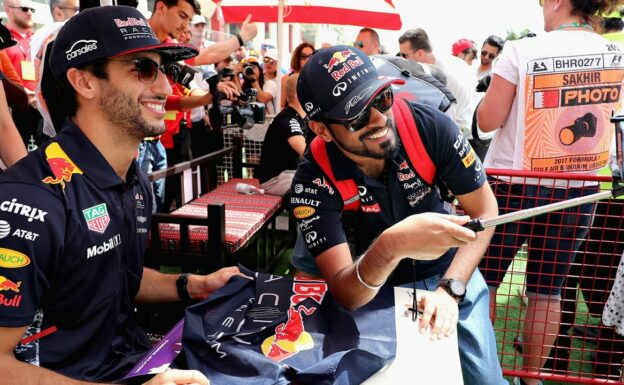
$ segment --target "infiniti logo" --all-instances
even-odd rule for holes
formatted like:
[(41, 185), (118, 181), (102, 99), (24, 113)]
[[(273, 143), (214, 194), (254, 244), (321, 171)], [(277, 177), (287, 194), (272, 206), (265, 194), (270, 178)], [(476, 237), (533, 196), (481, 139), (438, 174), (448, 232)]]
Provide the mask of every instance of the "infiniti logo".
[(333, 95), (337, 97), (341, 95), (343, 91), (347, 90), (347, 86), (346, 82), (339, 82), (333, 89)]
[(305, 105), (305, 108), (307, 112), (310, 112), (314, 107), (312, 103), (311, 102), (307, 102)]
[(306, 234), (305, 239), (307, 243), (311, 243), (315, 241), (317, 237), (317, 232), (313, 231), (309, 232), (311, 233)]

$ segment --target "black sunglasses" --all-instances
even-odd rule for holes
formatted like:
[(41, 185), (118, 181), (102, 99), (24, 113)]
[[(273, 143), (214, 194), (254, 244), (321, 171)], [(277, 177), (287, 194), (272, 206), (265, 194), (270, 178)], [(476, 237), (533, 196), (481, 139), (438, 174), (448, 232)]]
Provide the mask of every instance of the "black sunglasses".
[(179, 74), (179, 68), (176, 66), (171, 64), (161, 65), (151, 59), (143, 57), (125, 60), (121, 59), (110, 59), (110, 61), (129, 62), (133, 63), (138, 76), (139, 81), (145, 84), (151, 84), (155, 82), (159, 71), (175, 80)]
[(402, 58), (407, 59), (408, 57), (409, 56), (405, 53), (399, 52), (397, 56), (402, 57)]
[(379, 112), (384, 113), (392, 107), (394, 101), (392, 87), (388, 86), (376, 95), (373, 100), (365, 109), (352, 119), (348, 120), (337, 120), (325, 118), (324, 120), (326, 124), (336, 124), (343, 125), (351, 133), (358, 131), (367, 126), (370, 120), (371, 110), (373, 108), (377, 109)]
[(487, 51), (481, 51), (481, 56), (486, 56), (486, 55), (490, 58), (488, 59), (492, 59), (496, 58), (497, 55), (492, 53), (488, 53)]
[(30, 7), (20, 6), (10, 6), (10, 8), (19, 9), (23, 12), (25, 13), (29, 11), (32, 13), (35, 13), (35, 9)]
[(364, 42), (362, 41), (356, 41), (353, 43), (354, 47), (360, 48), (363, 48), (364, 46)]
[(306, 60), (312, 56), (313, 54), (314, 53), (310, 54), (307, 54), (301, 53), (300, 58), (302, 60)]

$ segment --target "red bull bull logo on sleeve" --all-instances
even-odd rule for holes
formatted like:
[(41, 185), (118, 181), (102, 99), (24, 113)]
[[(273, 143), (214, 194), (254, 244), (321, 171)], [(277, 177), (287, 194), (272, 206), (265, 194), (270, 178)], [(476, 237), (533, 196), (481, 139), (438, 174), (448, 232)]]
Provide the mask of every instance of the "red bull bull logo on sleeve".
[(12, 291), (19, 294), (21, 282), (22, 281), (14, 282), (5, 277), (0, 275), (0, 291)]
[(57, 142), (52, 142), (45, 150), (46, 158), (52, 172), (53, 176), (49, 176), (43, 179), (42, 181), (47, 184), (60, 184), (63, 189), (65, 188), (65, 183), (71, 181), (73, 174), (83, 174), (83, 172), (67, 155)]

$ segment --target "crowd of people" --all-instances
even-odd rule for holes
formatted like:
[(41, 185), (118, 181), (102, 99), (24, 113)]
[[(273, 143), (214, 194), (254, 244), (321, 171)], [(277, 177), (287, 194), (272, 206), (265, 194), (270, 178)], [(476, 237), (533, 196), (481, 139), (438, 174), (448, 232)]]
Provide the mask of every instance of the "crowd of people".
[[(526, 293), (528, 304), (520, 338), (524, 370), (539, 374), (559, 329), (561, 289), (575, 255), (592, 222), (593, 203), (553, 216), (537, 216), (532, 231), (514, 223), (476, 233), (464, 225), (472, 218), (493, 218), (512, 209), (583, 196), (599, 190), (595, 182), (561, 186), (560, 181), (488, 177), (485, 168), (545, 172), (596, 174), (608, 165), (613, 145), (611, 112), (620, 110), (620, 90), (624, 75), (621, 0), (541, 0), (545, 31), (510, 42), (492, 34), (479, 45), (462, 36), (450, 47), (434, 47), (424, 28), (410, 28), (399, 36), (399, 60), (417, 67), (427, 81), (450, 97), (448, 109), (417, 102), (401, 93), (404, 79), (379, 75), (373, 58), (387, 53), (375, 29), (362, 27), (351, 45), (330, 45), (318, 49), (304, 41), (292, 51), (288, 72), (281, 73), (276, 44), (266, 39), (257, 51), (251, 47), (258, 30), (250, 15), (235, 35), (216, 43), (207, 39), (207, 22), (195, 0), (156, 0), (149, 19), (130, 6), (81, 7), (76, 0), (50, 0), (54, 23), (34, 32), (32, 18), (34, 9), (28, 0), (5, 0), (6, 26), (0, 25), (0, 158), (5, 164), (0, 180), (0, 384), (67, 384), (118, 383), (150, 346), (145, 332), (136, 324), (135, 303), (203, 300), (241, 272), (230, 266), (208, 274), (164, 274), (143, 265), (152, 212), (167, 212), (180, 203), (179, 185), (162, 179), (149, 183), (146, 174), (208, 153), (223, 146), (223, 131), (209, 116), (216, 103), (231, 103), (250, 94), (265, 107), (270, 118), (256, 175), (266, 193), (286, 196), (299, 233), (292, 261), (300, 276), (323, 278), (337, 303), (352, 311), (370, 302), (384, 285), (418, 287), (424, 293), (417, 304), (422, 313), (418, 329), (440, 339), (457, 332), (464, 384), (506, 384), (498, 357), (494, 332), (496, 292), (523, 242), (528, 250)], [(172, 370), (156, 375), (145, 384), (209, 384), (204, 375), (192, 370)], [(539, 378), (514, 378), (514, 385), (539, 385)], [(620, 294), (615, 292), (609, 308), (619, 308)], [(453, 200), (461, 205), (464, 216), (454, 215)], [(608, 324), (621, 324), (622, 318), (610, 314)]]

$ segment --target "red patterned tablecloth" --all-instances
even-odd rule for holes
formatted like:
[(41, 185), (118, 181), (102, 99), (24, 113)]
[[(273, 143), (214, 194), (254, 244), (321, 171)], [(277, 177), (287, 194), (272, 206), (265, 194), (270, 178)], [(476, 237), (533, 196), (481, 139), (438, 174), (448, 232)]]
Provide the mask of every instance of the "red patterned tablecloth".
[[(258, 188), (259, 184), (258, 179), (230, 179), (229, 181), (219, 186), (210, 192), (196, 199), (173, 212), (172, 215), (206, 216), (208, 204), (219, 203), (225, 203), (225, 233), (226, 249), (228, 253), (233, 253), (245, 246), (249, 240), (271, 217), (281, 206), (282, 200), (281, 196), (253, 194), (249, 195), (239, 193), (234, 189), (237, 183), (245, 183), (254, 185)], [(179, 246), (180, 233), (178, 224), (161, 224), (159, 228), (163, 247), (176, 250)], [(193, 252), (205, 252), (208, 236), (208, 230), (206, 226), (189, 226), (189, 235)]]

